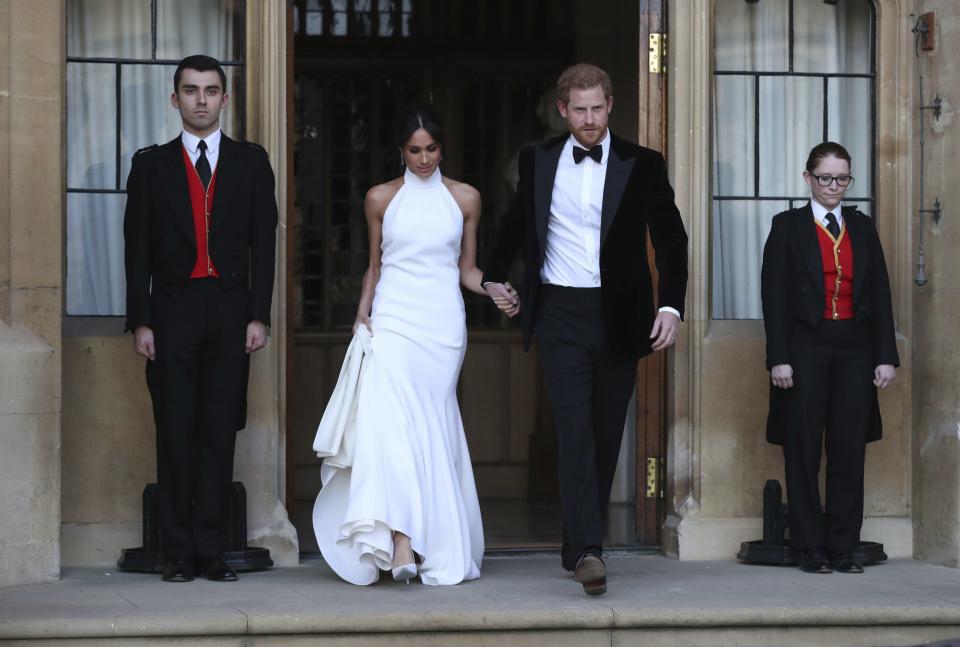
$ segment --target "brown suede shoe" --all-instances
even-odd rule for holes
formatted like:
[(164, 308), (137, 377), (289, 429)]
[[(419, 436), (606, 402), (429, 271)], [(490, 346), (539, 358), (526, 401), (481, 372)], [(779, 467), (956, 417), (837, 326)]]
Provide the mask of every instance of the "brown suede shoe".
[(605, 563), (599, 551), (586, 551), (580, 556), (575, 570), (574, 579), (583, 585), (584, 592), (589, 595), (600, 595), (606, 593), (607, 588)]

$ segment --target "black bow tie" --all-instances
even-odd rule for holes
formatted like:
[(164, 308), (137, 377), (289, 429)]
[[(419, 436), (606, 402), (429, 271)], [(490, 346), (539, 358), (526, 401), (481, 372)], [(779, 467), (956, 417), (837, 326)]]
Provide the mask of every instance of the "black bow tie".
[(598, 163), (601, 163), (603, 151), (602, 150), (602, 145), (598, 144), (587, 150), (578, 146), (573, 146), (572, 152), (576, 164), (579, 164), (584, 158), (588, 156)]

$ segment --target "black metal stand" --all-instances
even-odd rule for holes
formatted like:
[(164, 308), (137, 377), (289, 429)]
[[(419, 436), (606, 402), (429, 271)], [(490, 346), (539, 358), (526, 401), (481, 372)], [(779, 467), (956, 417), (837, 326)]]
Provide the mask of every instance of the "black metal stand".
[[(763, 539), (742, 543), (736, 558), (746, 563), (774, 565), (797, 565), (798, 556), (785, 537), (786, 530), (789, 526), (789, 512), (787, 504), (782, 502), (782, 488), (778, 480), (768, 480), (764, 486), (763, 497)], [(882, 544), (875, 542), (861, 542), (854, 552), (854, 558), (865, 565), (877, 563), (887, 559)]]
[[(250, 571), (266, 569), (274, 566), (268, 549), (264, 548), (247, 546), (246, 492), (242, 482), (234, 482), (224, 540), (226, 549), (224, 558), (228, 566), (238, 571)], [(142, 497), (143, 505), (143, 547), (123, 549), (117, 564), (121, 571), (132, 572), (161, 573), (163, 563), (163, 547), (156, 509), (157, 483), (150, 483), (145, 486)]]

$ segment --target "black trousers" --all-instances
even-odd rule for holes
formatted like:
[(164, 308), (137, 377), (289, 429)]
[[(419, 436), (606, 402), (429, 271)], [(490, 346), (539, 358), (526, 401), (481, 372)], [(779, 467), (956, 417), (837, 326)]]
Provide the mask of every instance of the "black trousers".
[(602, 547), (610, 493), (618, 459), (627, 408), (635, 381), (637, 359), (614, 356), (609, 347), (603, 320), (600, 288), (572, 288), (544, 285), (538, 311), (537, 330), (545, 381), (555, 420), (558, 440), (558, 472), (564, 523), (564, 564), (570, 568), (577, 555), (588, 547)]
[(234, 447), (246, 385), (249, 358), (245, 351), (247, 294), (242, 288), (224, 292), (218, 279), (192, 279), (176, 299), (158, 290), (152, 295), (156, 360), (147, 362), (147, 381), (152, 396), (157, 435), (158, 512), (164, 552), (167, 557), (219, 557), (225, 552), (223, 542), (233, 470)]
[[(783, 449), (785, 458), (787, 493), (790, 515), (791, 545), (796, 548), (822, 548), (833, 551), (851, 550), (857, 546), (863, 518), (865, 445), (872, 407), (874, 366), (872, 360), (868, 325), (858, 326), (851, 320), (839, 321), (824, 320), (816, 329), (797, 322), (792, 333), (793, 387), (785, 390), (785, 428)], [(819, 476), (822, 446), (826, 451), (826, 509), (821, 507)]]

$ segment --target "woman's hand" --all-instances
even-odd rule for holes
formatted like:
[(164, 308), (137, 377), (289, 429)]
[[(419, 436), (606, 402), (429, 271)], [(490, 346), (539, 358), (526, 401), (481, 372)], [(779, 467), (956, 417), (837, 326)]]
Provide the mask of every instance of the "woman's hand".
[(369, 315), (365, 314), (358, 314), (352, 328), (352, 331), (355, 335), (360, 325), (366, 326), (371, 336), (373, 336), (372, 323)]
[(792, 366), (788, 364), (782, 364), (780, 365), (776, 365), (770, 369), (771, 379), (774, 386), (784, 389), (791, 388), (793, 385), (793, 373)]
[(519, 295), (509, 282), (501, 284), (492, 282), (486, 284), (485, 290), (500, 310), (512, 318), (520, 312), (520, 302)]
[(895, 378), (895, 369), (894, 365), (884, 364), (882, 365), (878, 365), (875, 369), (874, 378), (873, 382), (878, 388), (883, 389), (891, 385)]

